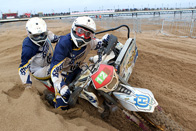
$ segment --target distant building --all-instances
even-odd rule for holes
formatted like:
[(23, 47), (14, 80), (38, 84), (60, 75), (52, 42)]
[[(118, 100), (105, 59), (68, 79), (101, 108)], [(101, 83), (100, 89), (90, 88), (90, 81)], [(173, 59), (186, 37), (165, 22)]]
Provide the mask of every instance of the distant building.
[(17, 18), (18, 17), (18, 13), (3, 13), (2, 15), (2, 19), (8, 19)]

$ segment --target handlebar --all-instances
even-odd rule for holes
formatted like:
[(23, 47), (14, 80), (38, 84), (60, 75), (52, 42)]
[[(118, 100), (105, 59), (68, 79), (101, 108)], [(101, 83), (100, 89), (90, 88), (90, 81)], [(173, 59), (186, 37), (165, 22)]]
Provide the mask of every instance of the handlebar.
[[(115, 47), (117, 45), (118, 41), (117, 37), (111, 34), (110, 35), (107, 46), (106, 48), (102, 46), (99, 50), (98, 48), (97, 54), (98, 56), (98, 60), (92, 65), (92, 69), (89, 71), (94, 72), (94, 70), (97, 70), (93, 68), (99, 63), (102, 63), (105, 59), (111, 52)], [(103, 56), (104, 54), (104, 58)]]
[(108, 40), (108, 45), (106, 51), (104, 53), (107, 55), (109, 55), (111, 52), (115, 47), (118, 42), (118, 41), (117, 37), (111, 34), (110, 37), (109, 42)]

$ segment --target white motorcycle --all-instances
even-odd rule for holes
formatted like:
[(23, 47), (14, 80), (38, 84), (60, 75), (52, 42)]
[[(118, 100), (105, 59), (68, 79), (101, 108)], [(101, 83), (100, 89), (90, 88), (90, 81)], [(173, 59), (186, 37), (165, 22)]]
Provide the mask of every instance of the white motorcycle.
[(110, 111), (115, 107), (123, 111), (123, 112), (131, 122), (134, 122), (140, 129), (145, 130), (183, 130), (181, 127), (167, 116), (160, 106), (158, 106), (158, 103), (154, 97), (153, 93), (148, 89), (132, 87), (129, 83), (127, 83), (138, 56), (138, 53), (135, 39), (129, 38), (129, 29), (127, 25), (123, 25), (116, 28), (96, 33), (101, 33), (109, 31), (115, 30), (122, 27), (127, 27), (128, 31), (128, 38), (125, 44), (123, 45), (119, 43), (116, 36), (111, 35), (106, 47), (104, 47), (98, 50), (98, 55), (90, 58), (92, 64), (83, 66), (83, 70), (79, 76), (68, 86), (73, 91), (68, 101), (70, 108), (74, 107), (78, 98), (79, 97), (88, 101), (95, 107), (97, 108), (103, 118), (109, 115), (108, 111)]

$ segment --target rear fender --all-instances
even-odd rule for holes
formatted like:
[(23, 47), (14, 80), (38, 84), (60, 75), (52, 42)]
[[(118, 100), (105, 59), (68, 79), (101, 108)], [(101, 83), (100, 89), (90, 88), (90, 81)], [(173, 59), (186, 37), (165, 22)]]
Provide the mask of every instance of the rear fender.
[[(154, 112), (154, 109), (158, 104), (154, 97), (154, 96), (150, 90), (141, 88), (137, 88), (121, 84), (122, 88), (116, 92), (113, 92), (114, 96), (119, 100), (123, 107), (130, 111), (147, 112)], [(123, 88), (125, 89), (122, 89)]]

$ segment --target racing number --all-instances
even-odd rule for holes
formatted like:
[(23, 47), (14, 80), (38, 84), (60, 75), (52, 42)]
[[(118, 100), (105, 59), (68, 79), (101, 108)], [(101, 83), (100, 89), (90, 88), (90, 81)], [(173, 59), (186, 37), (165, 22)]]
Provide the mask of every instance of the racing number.
[(103, 82), (107, 77), (108, 76), (105, 72), (101, 71), (100, 74), (94, 79), (100, 84), (104, 83)]

